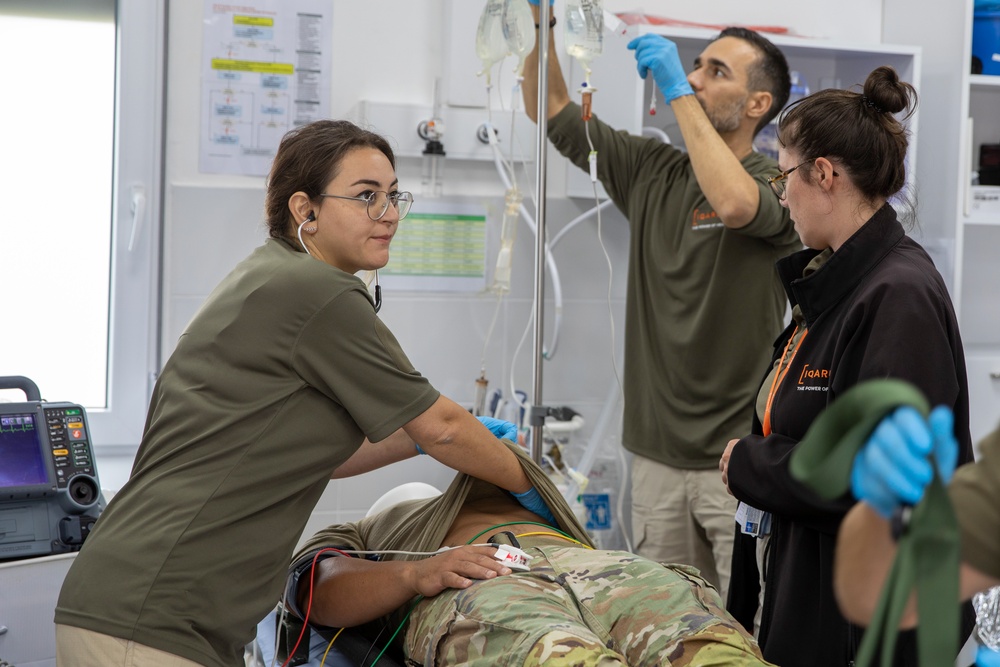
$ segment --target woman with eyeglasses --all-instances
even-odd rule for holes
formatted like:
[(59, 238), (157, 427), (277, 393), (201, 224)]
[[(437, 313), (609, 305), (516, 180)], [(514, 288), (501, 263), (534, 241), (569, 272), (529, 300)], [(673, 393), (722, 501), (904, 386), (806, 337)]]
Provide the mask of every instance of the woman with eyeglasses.
[[(242, 665), (243, 647), (254, 637), (256, 625), (278, 602), (291, 553), (329, 479), (352, 476), (425, 452), (443, 464), (506, 489), (542, 520), (553, 521), (551, 513), (530, 483), (516, 457), (497, 437), (517, 438), (515, 426), (498, 420), (478, 419), (442, 395), (413, 368), (390, 331), (376, 315), (377, 305), (356, 272), (378, 270), (388, 262), (390, 243), (414, 198), (398, 188), (393, 151), (382, 137), (345, 121), (323, 120), (290, 131), (281, 141), (268, 178), (265, 209), (271, 237), (235, 268), (212, 293), (179, 340), (155, 385), (143, 437), (129, 480), (104, 511), (65, 580), (56, 610), (58, 661), (65, 665)], [(464, 576), (484, 579), (496, 564), (470, 563)]]
[[(907, 130), (894, 114), (908, 118), (916, 105), (916, 92), (885, 65), (870, 73), (861, 92), (831, 89), (816, 93), (787, 108), (779, 120), (779, 165), (785, 171), (771, 179), (771, 187), (791, 215), (805, 249), (779, 261), (776, 268), (792, 305), (792, 321), (775, 345), (772, 362), (759, 389), (752, 434), (730, 442), (719, 463), (724, 480), (740, 504), (728, 609), (757, 637), (766, 660), (785, 667), (852, 665), (864, 629), (852, 625), (839, 613), (832, 586), (834, 549), (838, 525), (855, 501), (848, 495), (836, 502), (824, 502), (789, 475), (789, 458), (819, 413), (846, 390), (866, 379), (892, 377), (909, 381), (922, 390), (933, 405), (951, 406), (963, 461), (972, 460), (967, 380), (963, 349), (956, 318), (944, 281), (925, 250), (905, 233), (890, 200), (898, 201), (906, 181)], [(902, 639), (896, 652), (896, 665), (916, 665), (913, 636)]]

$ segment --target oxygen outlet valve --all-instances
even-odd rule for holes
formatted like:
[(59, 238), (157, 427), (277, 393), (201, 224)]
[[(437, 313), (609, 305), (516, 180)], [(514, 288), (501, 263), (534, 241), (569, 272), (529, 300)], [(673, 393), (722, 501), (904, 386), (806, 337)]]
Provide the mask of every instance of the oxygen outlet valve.
[(419, 123), (417, 129), (418, 136), (425, 140), (425, 148), (423, 152), (422, 181), (422, 190), (424, 195), (430, 197), (439, 197), (442, 193), (443, 159), (446, 154), (441, 140), (444, 134), (444, 124), (441, 118), (441, 85), (440, 78), (436, 78), (434, 84), (432, 117)]
[(431, 197), (439, 197), (442, 193), (441, 173), (443, 168), (441, 162), (446, 154), (442, 143), (437, 140), (429, 140), (426, 145), (423, 154), (424, 158), (422, 180), (424, 194)]
[(442, 193), (442, 184), (441, 180), (443, 168), (442, 161), (446, 154), (441, 138), (443, 134), (443, 124), (440, 120), (433, 119), (421, 122), (418, 128), (418, 135), (426, 141), (423, 153), (422, 182), (422, 191), (425, 196), (432, 197), (439, 197)]

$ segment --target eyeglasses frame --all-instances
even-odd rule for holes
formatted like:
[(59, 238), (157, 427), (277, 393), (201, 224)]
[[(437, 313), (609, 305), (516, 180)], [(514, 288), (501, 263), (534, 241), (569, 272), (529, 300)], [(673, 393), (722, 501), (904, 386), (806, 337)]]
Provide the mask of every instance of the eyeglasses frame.
[[(322, 193), (317, 196), (321, 197), (334, 198), (346, 200), (361, 201), (366, 203), (366, 212), (371, 221), (378, 221), (384, 216), (391, 204), (398, 211), (399, 206), (398, 203), (401, 196), (406, 195), (410, 203), (410, 207), (408, 207), (406, 213), (400, 216), (399, 220), (403, 220), (409, 212), (409, 209), (414, 202), (413, 194), (408, 191), (395, 191), (391, 193), (386, 191), (373, 191), (371, 195), (367, 196), (346, 196)], [(378, 193), (382, 193), (386, 195), (386, 205), (382, 212), (376, 217), (372, 216), (370, 207)]]
[(767, 179), (767, 182), (772, 191), (778, 197), (779, 201), (785, 201), (787, 194), (787, 184), (786, 179), (790, 174), (802, 166), (813, 162), (813, 160), (807, 160), (801, 163)]
[[(811, 160), (807, 160), (776, 175), (767, 179), (767, 182), (771, 189), (780, 201), (785, 201), (787, 194), (787, 176), (804, 165), (814, 162), (815, 158)], [(840, 176), (836, 170), (832, 170), (832, 176)]]

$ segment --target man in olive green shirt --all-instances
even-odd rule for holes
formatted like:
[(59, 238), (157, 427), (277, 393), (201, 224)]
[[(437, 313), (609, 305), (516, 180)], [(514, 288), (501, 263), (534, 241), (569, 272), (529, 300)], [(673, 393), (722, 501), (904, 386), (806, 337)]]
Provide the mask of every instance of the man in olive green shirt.
[[(750, 30), (731, 28), (709, 43), (686, 77), (672, 42), (652, 33), (632, 41), (641, 77), (651, 73), (675, 116), (686, 151), (653, 139), (616, 131), (596, 118), (583, 119), (580, 107), (571, 102), (553, 45), (549, 55), (547, 110), (550, 141), (572, 163), (588, 171), (591, 152), (596, 150), (597, 177), (628, 221), (631, 233), (625, 332), (623, 446), (632, 453), (632, 528), (636, 553), (655, 560), (692, 564), (726, 596), (730, 570), (736, 503), (723, 486), (716, 467), (728, 441), (749, 433), (756, 388), (768, 364), (773, 341), (780, 331), (788, 303), (773, 270), (776, 260), (802, 247), (787, 212), (769, 188), (766, 179), (779, 173), (776, 162), (752, 149), (755, 134), (774, 117), (788, 99), (790, 83), (786, 59), (770, 42)], [(537, 48), (525, 62), (523, 87), (526, 112), (534, 120), (538, 98)]]

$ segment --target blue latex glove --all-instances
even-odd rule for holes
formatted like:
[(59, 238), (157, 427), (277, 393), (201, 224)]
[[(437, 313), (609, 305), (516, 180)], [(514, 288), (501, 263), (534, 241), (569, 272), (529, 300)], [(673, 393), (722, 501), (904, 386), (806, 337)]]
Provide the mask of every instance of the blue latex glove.
[(644, 80), (650, 71), (654, 80), (668, 103), (681, 96), (694, 94), (681, 63), (675, 43), (659, 35), (649, 34), (634, 38), (626, 47), (635, 51), (638, 73)]
[(518, 429), (516, 425), (510, 422), (485, 416), (480, 416), (476, 418), (485, 426), (499, 439), (505, 439), (517, 443), (518, 439)]
[(986, 646), (980, 646), (977, 652), (975, 664), (978, 667), (1000, 667), (1000, 651), (993, 650)]
[(524, 508), (525, 508), (541, 517), (552, 526), (558, 525), (550, 510), (534, 486), (528, 490), (521, 493), (511, 493)]
[(956, 466), (958, 446), (953, 434), (953, 416), (950, 408), (940, 406), (933, 410), (926, 421), (912, 406), (899, 408), (881, 421), (855, 458), (851, 475), (851, 489), (856, 498), (869, 504), (883, 517), (890, 518), (896, 508), (905, 503), (913, 505), (919, 502), (933, 476), (929, 455), (933, 453), (939, 474), (945, 483), (949, 482)]
[(957, 465), (958, 455), (958, 443), (954, 436), (954, 417), (951, 409), (945, 406), (938, 406), (929, 414), (929, 422), (934, 438), (933, 450), (938, 473), (944, 484), (950, 483)]

